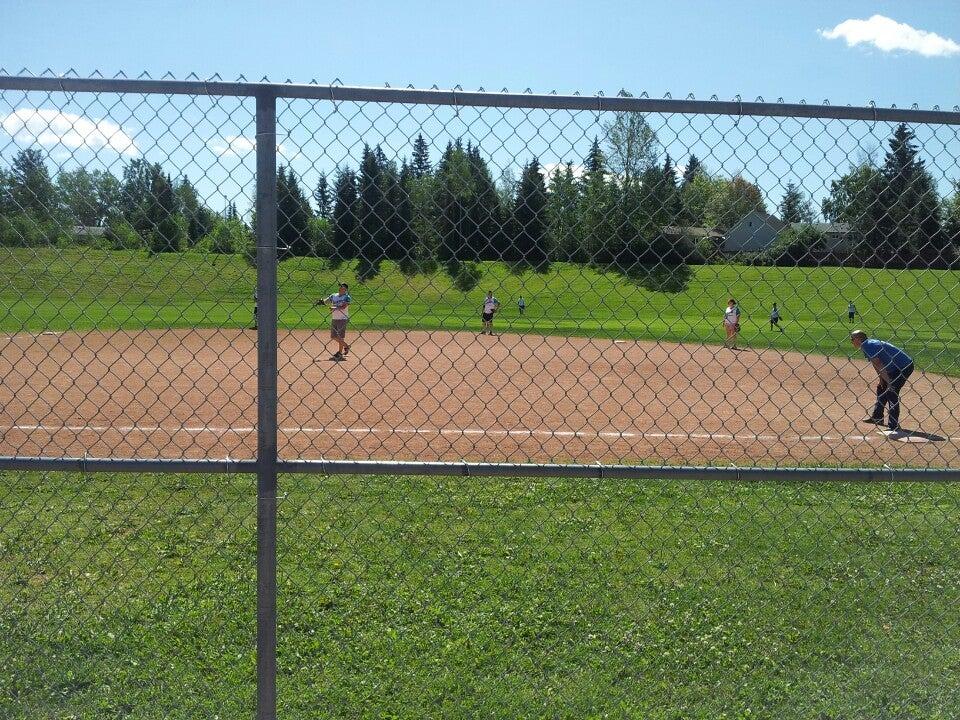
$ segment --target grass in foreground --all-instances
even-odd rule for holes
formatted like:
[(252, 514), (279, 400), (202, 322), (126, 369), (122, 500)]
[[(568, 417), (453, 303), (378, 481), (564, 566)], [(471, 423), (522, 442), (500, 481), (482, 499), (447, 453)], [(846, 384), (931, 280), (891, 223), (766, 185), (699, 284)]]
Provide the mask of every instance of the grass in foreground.
[[(733, 484), (409, 477), (283, 477), (279, 516), (279, 700), (281, 717), (948, 718), (960, 707), (960, 627), (955, 613), (960, 594), (960, 537), (955, 533), (960, 489), (938, 484)], [(254, 696), (255, 481), (249, 476), (154, 476), (3, 473), (0, 484), (0, 717), (249, 718)]]
[[(478, 330), (480, 306), (486, 289), (492, 289), (504, 305), (496, 321), (500, 331), (561, 335), (576, 335), (720, 344), (722, 340), (721, 320), (727, 297), (737, 297), (743, 310), (743, 344), (846, 357), (855, 355), (848, 339), (847, 300), (852, 298), (863, 315), (856, 325), (908, 348), (925, 370), (960, 376), (960, 273), (951, 271), (872, 270), (857, 268), (766, 268), (722, 265), (694, 267), (692, 280), (682, 293), (664, 293), (644, 289), (620, 276), (569, 264), (556, 264), (548, 274), (514, 274), (502, 263), (484, 263), (480, 286), (467, 294), (456, 289), (444, 273), (407, 278), (386, 262), (381, 275), (363, 285), (356, 283), (349, 265), (332, 272), (322, 261), (297, 259), (280, 264), (280, 326), (287, 328), (321, 328), (328, 323), (328, 310), (311, 306), (318, 297), (335, 292), (339, 278), (351, 283), (352, 328), (453, 330)], [(240, 257), (187, 254), (150, 257), (142, 253), (73, 249), (13, 250), (0, 247), (0, 331), (188, 327), (245, 327), (250, 324), (255, 273)], [(768, 317), (773, 301), (780, 305), (785, 332), (770, 331)], [(521, 294), (527, 300), (527, 312), (521, 317), (515, 304)]]

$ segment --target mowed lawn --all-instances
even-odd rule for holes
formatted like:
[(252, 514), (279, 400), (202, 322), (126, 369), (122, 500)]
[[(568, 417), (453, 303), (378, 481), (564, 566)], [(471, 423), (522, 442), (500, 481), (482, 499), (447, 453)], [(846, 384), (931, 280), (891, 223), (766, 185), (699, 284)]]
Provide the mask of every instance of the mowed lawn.
[[(563, 717), (580, 718), (953, 718), (960, 705), (960, 535), (956, 534), (960, 488), (946, 484), (806, 484), (442, 478), (281, 476), (279, 492), (279, 702), (281, 718)], [(0, 718), (245, 718), (253, 714), (255, 653), (255, 481), (254, 477), (5, 473), (0, 481)]]
[[(873, 270), (860, 268), (768, 268), (728, 265), (694, 267), (692, 280), (682, 292), (670, 293), (644, 289), (619, 275), (568, 264), (556, 264), (547, 274), (513, 273), (505, 263), (484, 263), (481, 283), (467, 294), (455, 288), (444, 272), (408, 278), (387, 262), (380, 276), (363, 284), (355, 283), (351, 264), (332, 271), (322, 261), (297, 259), (280, 264), (280, 324), (286, 328), (323, 328), (328, 322), (328, 310), (311, 305), (318, 297), (335, 292), (339, 278), (351, 283), (353, 328), (455, 330), (480, 329), (479, 310), (486, 290), (491, 288), (504, 305), (495, 322), (499, 331), (706, 343), (722, 343), (721, 316), (728, 297), (736, 297), (743, 311), (743, 344), (758, 347), (775, 347), (825, 355), (852, 356), (846, 311), (849, 298), (863, 315), (855, 325), (907, 348), (925, 370), (960, 376), (960, 271)], [(250, 325), (255, 272), (238, 257), (192, 254), (153, 256), (134, 252), (110, 252), (91, 249), (4, 249), (0, 249), (0, 332), (185, 327), (242, 327)], [(785, 332), (769, 331), (768, 316), (773, 302), (779, 303)], [(522, 295), (528, 304), (526, 314), (520, 317), (516, 300)]]

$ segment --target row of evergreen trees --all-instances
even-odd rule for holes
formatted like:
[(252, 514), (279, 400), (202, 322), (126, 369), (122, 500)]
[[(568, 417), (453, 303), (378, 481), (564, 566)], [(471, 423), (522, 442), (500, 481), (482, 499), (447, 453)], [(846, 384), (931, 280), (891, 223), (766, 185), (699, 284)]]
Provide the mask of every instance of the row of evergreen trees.
[[(291, 255), (315, 253), (325, 257), (360, 260), (362, 278), (375, 273), (381, 259), (391, 259), (415, 267), (434, 260), (451, 264), (480, 260), (507, 260), (541, 270), (552, 261), (589, 262), (626, 271), (658, 265), (672, 267), (718, 257), (717, 249), (709, 239), (694, 247), (684, 228), (701, 227), (726, 231), (752, 210), (767, 211), (760, 188), (738, 175), (729, 179), (713, 175), (692, 155), (680, 174), (669, 156), (659, 165), (654, 150), (656, 138), (641, 118), (628, 117), (617, 126), (606, 128), (609, 145), (605, 153), (596, 139), (577, 171), (572, 163), (555, 168), (547, 179), (536, 157), (524, 166), (519, 180), (496, 183), (477, 146), (456, 141), (448, 144), (436, 167), (431, 164), (427, 144), (421, 135), (414, 142), (412, 160), (397, 168), (378, 147), (365, 147), (359, 169), (341, 168), (331, 189), (323, 175), (313, 195), (324, 233), (313, 233), (319, 244), (304, 243), (311, 209), (292, 172), (284, 173), (279, 192), (297, 197), (296, 207), (280, 214)], [(848, 248), (834, 252), (832, 260), (852, 260), (874, 266), (953, 267), (960, 252), (960, 191), (942, 200), (918, 151), (912, 131), (903, 123), (895, 130), (882, 166), (864, 160), (835, 182), (821, 209), (824, 220), (847, 225)], [(823, 262), (830, 250), (821, 231), (810, 227), (788, 230), (758, 261), (786, 264)], [(785, 224), (813, 225), (817, 214), (796, 183), (789, 181), (776, 211)]]
[(904, 124), (899, 124), (889, 141), (883, 164), (878, 166), (868, 158), (853, 166), (847, 174), (831, 183), (830, 195), (822, 204), (823, 215), (828, 221), (848, 224), (855, 243), (853, 255), (870, 266), (903, 267), (943, 267), (955, 265), (960, 251), (960, 182), (955, 182), (952, 196), (940, 200), (933, 177), (920, 157), (914, 133)]
[(87, 241), (86, 228), (106, 228), (105, 237), (97, 240), (114, 249), (144, 249), (154, 253), (175, 252), (195, 248), (224, 253), (249, 253), (253, 245), (250, 230), (241, 220), (234, 203), (230, 203), (222, 214), (215, 213), (203, 203), (188, 177), (174, 179), (159, 165), (139, 158), (126, 163), (120, 180), (110, 172), (83, 168), (61, 172), (52, 180), (41, 152), (31, 147), (18, 153), (8, 171), (0, 170), (0, 246), (39, 246), (58, 243)]
[(641, 162), (610, 161), (596, 139), (581, 166), (568, 162), (546, 176), (536, 156), (526, 162), (517, 181), (507, 176), (498, 184), (476, 144), (450, 141), (434, 167), (425, 138), (419, 136), (414, 140), (412, 158), (397, 165), (386, 158), (381, 148), (365, 146), (358, 168), (340, 167), (332, 183), (323, 174), (313, 194), (321, 232), (310, 233), (312, 206), (291, 171), (281, 167), (279, 181), (279, 234), (282, 246), (289, 255), (315, 254), (340, 260), (359, 259), (362, 278), (375, 273), (381, 261), (388, 258), (415, 269), (433, 261), (454, 266), (480, 260), (503, 260), (542, 271), (551, 261), (589, 262), (628, 270), (655, 265), (683, 265), (696, 251), (672, 226), (735, 221), (752, 209), (765, 207), (759, 189), (739, 176), (729, 180), (710, 177), (694, 156), (680, 179), (669, 155), (661, 165), (652, 154)]
[[(416, 272), (440, 263), (456, 271), (468, 262), (500, 259), (542, 271), (553, 261), (591, 262), (628, 271), (655, 266), (671, 268), (712, 256), (717, 249), (704, 240), (696, 248), (679, 228), (702, 227), (728, 229), (752, 210), (767, 210), (759, 187), (738, 175), (729, 179), (712, 175), (694, 155), (680, 173), (668, 155), (661, 164), (656, 136), (640, 114), (625, 114), (605, 128), (606, 148), (595, 139), (583, 161), (557, 166), (547, 177), (536, 156), (528, 160), (517, 181), (505, 174), (497, 183), (477, 144), (451, 141), (435, 165), (422, 134), (414, 140), (411, 157), (396, 165), (379, 147), (364, 147), (358, 168), (340, 167), (331, 181), (323, 174), (309, 198), (292, 169), (281, 166), (278, 175), (278, 240), (282, 257), (317, 256), (339, 261), (356, 259), (361, 280), (376, 275), (383, 259), (397, 261), (405, 271)], [(106, 241), (112, 247), (168, 252), (195, 248), (252, 255), (252, 232), (231, 203), (221, 215), (207, 208), (186, 176), (175, 180), (159, 165), (139, 158), (126, 163), (120, 180), (108, 172), (79, 169), (50, 177), (41, 152), (31, 148), (18, 153), (9, 172), (0, 170), (0, 244), (44, 244), (74, 225), (109, 228)], [(960, 241), (960, 194), (941, 201), (907, 125), (897, 127), (882, 167), (865, 160), (833, 183), (821, 211), (827, 220), (850, 225), (857, 259), (878, 264), (934, 265), (954, 260)], [(789, 223), (811, 223), (815, 218), (810, 202), (791, 181), (779, 206), (780, 218)], [(819, 252), (817, 233), (789, 233), (773, 251), (792, 263)]]

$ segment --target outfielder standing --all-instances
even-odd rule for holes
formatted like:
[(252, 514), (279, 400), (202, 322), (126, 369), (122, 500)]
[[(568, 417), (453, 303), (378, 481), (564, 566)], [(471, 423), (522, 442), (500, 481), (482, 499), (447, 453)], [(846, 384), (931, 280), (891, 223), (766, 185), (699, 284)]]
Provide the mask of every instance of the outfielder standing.
[(492, 322), (494, 314), (499, 310), (500, 303), (493, 295), (493, 291), (488, 291), (486, 298), (483, 304), (482, 315), (483, 328), (481, 334), (488, 334), (493, 336)]
[(779, 325), (781, 317), (777, 304), (778, 303), (774, 303), (771, 310), (770, 319), (770, 326), (771, 332), (775, 327), (781, 331), (779, 332), (784, 332), (783, 328)]
[(726, 333), (725, 346), (735, 350), (737, 349), (737, 337), (740, 330), (740, 310), (734, 298), (730, 298), (727, 307), (724, 311), (723, 324)]

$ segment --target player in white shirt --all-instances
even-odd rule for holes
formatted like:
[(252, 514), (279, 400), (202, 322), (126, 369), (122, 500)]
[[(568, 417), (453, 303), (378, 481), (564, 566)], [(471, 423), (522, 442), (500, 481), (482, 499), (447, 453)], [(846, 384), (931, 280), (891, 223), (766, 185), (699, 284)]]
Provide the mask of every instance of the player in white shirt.
[(500, 303), (493, 295), (493, 291), (488, 291), (486, 298), (483, 304), (482, 315), (483, 329), (481, 334), (488, 334), (493, 336), (492, 322), (494, 314), (499, 310)]
[(737, 349), (737, 338), (740, 328), (740, 310), (736, 303), (735, 299), (730, 298), (727, 307), (724, 311), (723, 325), (726, 333), (726, 338), (723, 346), (733, 349)]
[(337, 294), (318, 300), (316, 305), (329, 305), (331, 312), (331, 339), (336, 340), (338, 344), (338, 349), (331, 359), (335, 361), (345, 360), (351, 346), (345, 342), (346, 329), (349, 316), (349, 306), (351, 298), (347, 291), (348, 287), (346, 283), (341, 283)]

